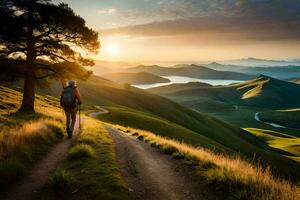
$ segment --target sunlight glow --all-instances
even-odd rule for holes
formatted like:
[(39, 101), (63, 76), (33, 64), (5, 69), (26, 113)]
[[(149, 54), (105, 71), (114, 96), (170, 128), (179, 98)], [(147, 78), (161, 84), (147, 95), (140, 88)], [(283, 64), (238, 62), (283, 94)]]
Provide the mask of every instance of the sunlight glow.
[(119, 54), (119, 47), (117, 45), (113, 44), (108, 44), (110, 45), (107, 45), (106, 49), (107, 53), (111, 56), (115, 56)]

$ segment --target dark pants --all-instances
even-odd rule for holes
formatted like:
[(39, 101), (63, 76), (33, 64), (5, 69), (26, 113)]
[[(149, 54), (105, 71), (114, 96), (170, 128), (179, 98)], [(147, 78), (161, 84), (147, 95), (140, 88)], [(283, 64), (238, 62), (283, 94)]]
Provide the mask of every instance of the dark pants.
[(72, 136), (74, 129), (76, 121), (76, 117), (77, 111), (76, 107), (74, 108), (65, 108), (64, 111), (65, 109), (66, 121), (66, 126), (67, 134), (70, 136)]

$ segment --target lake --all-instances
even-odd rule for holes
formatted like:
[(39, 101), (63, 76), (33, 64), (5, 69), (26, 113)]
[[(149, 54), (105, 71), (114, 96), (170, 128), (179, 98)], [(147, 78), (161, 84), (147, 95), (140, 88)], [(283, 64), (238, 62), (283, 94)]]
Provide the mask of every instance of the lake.
[(170, 82), (166, 83), (147, 84), (137, 85), (132, 85), (135, 87), (142, 89), (148, 89), (161, 86), (164, 86), (176, 83), (182, 83), (197, 82), (201, 82), (210, 84), (215, 86), (218, 85), (229, 85), (229, 84), (242, 82), (243, 81), (233, 80), (227, 80), (209, 79), (201, 79), (193, 78), (182, 76), (161, 76), (170, 80)]

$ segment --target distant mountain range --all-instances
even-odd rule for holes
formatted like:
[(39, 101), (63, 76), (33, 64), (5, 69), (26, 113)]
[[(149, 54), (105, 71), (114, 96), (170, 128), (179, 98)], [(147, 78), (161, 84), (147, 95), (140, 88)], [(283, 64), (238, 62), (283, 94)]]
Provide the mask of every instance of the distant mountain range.
[(125, 72), (117, 72), (119, 73), (114, 73), (106, 74), (102, 75), (102, 77), (108, 79), (117, 83), (119, 83), (123, 84), (124, 83), (141, 85), (139, 84), (146, 84), (165, 83), (170, 82), (170, 80), (153, 74), (146, 72), (129, 73)]
[(300, 77), (300, 63), (298, 66), (294, 65), (282, 66), (278, 66), (258, 67), (254, 67), (234, 65), (224, 65), (219, 63), (213, 62), (214, 63), (205, 64), (204, 66), (215, 70), (224, 71), (230, 71), (248, 74), (254, 75), (263, 74), (267, 76), (269, 76), (280, 79), (289, 79), (295, 77)]
[(300, 65), (300, 61), (299, 59), (285, 60), (269, 60), (256, 58), (252, 58), (250, 57), (251, 58), (233, 60), (225, 61), (220, 61), (221, 64), (232, 65), (246, 66), (255, 67), (274, 66), (281, 66), (296, 65)]
[(224, 71), (219, 71), (205, 67), (192, 64), (193, 65), (183, 65), (172, 67), (163, 67), (156, 65), (152, 65), (148, 66), (142, 65), (135, 67), (126, 69), (126, 72), (146, 72), (154, 74), (160, 76), (184, 76), (192, 78), (206, 79), (237, 80), (248, 80), (253, 78), (255, 76), (236, 72)]

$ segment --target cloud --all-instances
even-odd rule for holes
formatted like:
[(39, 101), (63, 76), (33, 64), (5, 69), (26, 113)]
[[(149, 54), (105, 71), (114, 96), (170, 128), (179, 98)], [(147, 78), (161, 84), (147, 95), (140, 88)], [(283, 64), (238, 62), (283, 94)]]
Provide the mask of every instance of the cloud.
[(106, 9), (98, 10), (97, 13), (100, 14), (113, 14), (117, 12), (117, 10), (113, 8), (108, 8), (110, 9)]
[(125, 27), (121, 27), (113, 29), (108, 29), (100, 31), (104, 36), (111, 35), (124, 35), (136, 37), (158, 37), (165, 36), (188, 35), (197, 35), (200, 37), (208, 37), (211, 39), (215, 38), (234, 39), (272, 40), (295, 39), (300, 39), (300, 21), (294, 21), (287, 22), (283, 21), (276, 21), (260, 20), (258, 21), (246, 19), (241, 20), (229, 17), (227, 18), (199, 18), (174, 20), (150, 23)]
[(136, 37), (143, 36), (153, 37), (162, 36), (187, 35), (185, 34), (197, 35), (203, 38), (207, 37), (211, 39), (217, 38), (232, 39), (263, 40), (269, 40), (300, 39), (300, 0), (208, 0), (186, 0), (182, 1), (175, 0), (171, 1), (161, 1), (157, 3), (162, 6), (153, 11), (151, 9), (146, 12), (138, 11), (121, 13), (123, 18), (145, 18), (156, 19), (153, 21), (149, 20), (142, 24), (103, 30), (100, 32), (105, 35), (127, 35)]

